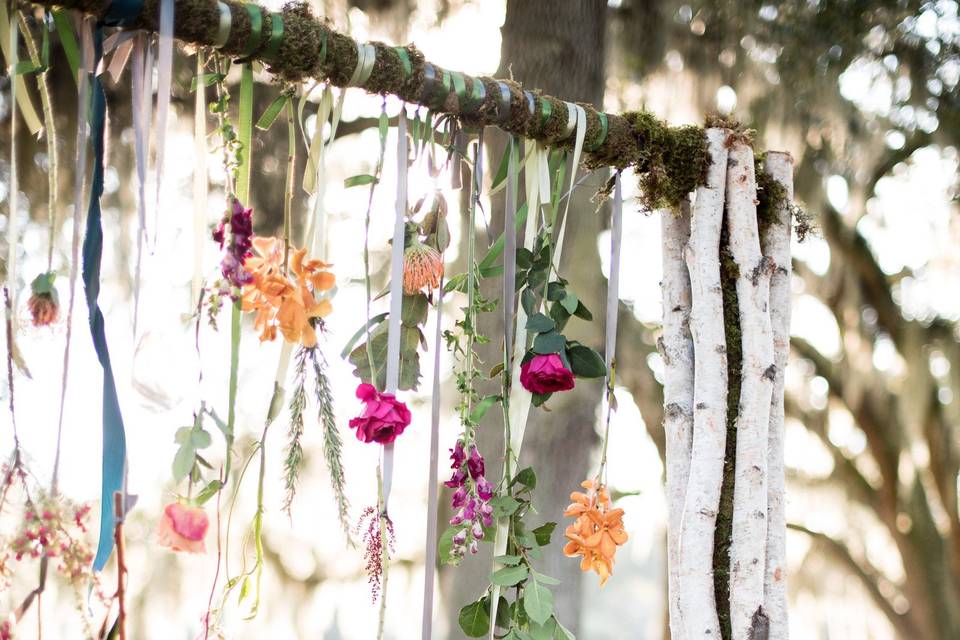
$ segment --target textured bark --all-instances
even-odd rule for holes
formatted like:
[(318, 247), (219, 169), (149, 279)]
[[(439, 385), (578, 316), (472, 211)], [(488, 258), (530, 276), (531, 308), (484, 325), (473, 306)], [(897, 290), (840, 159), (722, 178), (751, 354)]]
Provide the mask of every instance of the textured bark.
[(721, 638), (714, 592), (713, 560), (714, 534), (721, 490), (726, 436), (727, 363), (719, 261), (719, 251), (727, 168), (726, 132), (712, 128), (707, 134), (711, 160), (705, 186), (698, 189), (692, 211), (690, 240), (684, 252), (690, 275), (692, 297), (690, 324), (695, 356), (694, 371), (695, 378), (692, 450), (689, 477), (683, 509), (679, 547), (679, 607), (683, 622), (683, 638)]
[(684, 503), (689, 476), (694, 407), (694, 347), (690, 329), (691, 299), (691, 283), (684, 257), (684, 251), (690, 238), (690, 208), (685, 206), (677, 216), (666, 213), (661, 216), (661, 229), (663, 249), (663, 334), (658, 345), (664, 364), (664, 386), (663, 391), (667, 505), (668, 509), (667, 534), (668, 598), (671, 636), (681, 638), (682, 622), (679, 596), (680, 534)]
[(752, 149), (745, 142), (734, 140), (729, 154), (727, 177), (727, 216), (730, 250), (739, 273), (736, 282), (742, 340), (742, 373), (738, 415), (736, 422), (737, 437), (730, 565), (730, 610), (731, 636), (733, 640), (747, 640), (753, 637), (755, 617), (763, 608), (767, 525), (767, 481), (768, 429), (773, 383), (776, 375), (769, 305), (769, 290), (773, 264), (769, 258), (761, 255), (756, 213), (756, 183)]
[(768, 436), (768, 491), (767, 502), (768, 516), (766, 568), (764, 582), (764, 608), (769, 619), (769, 640), (785, 640), (789, 636), (787, 609), (785, 550), (786, 543), (784, 448), (784, 377), (790, 348), (791, 270), (790, 248), (792, 223), (790, 205), (793, 199), (793, 161), (790, 154), (771, 152), (766, 156), (765, 169), (783, 188), (785, 197), (781, 206), (775, 210), (776, 217), (766, 229), (761, 239), (763, 252), (773, 260), (775, 268), (770, 285), (770, 314), (773, 338), (776, 373), (772, 394)]

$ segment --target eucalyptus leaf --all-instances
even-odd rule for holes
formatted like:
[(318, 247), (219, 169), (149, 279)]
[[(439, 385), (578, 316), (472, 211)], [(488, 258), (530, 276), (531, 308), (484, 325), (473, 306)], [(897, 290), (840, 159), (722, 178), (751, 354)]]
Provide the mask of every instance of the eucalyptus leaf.
[(349, 177), (344, 180), (344, 188), (348, 188), (370, 184), (378, 181), (375, 176), (368, 174), (361, 174)]
[(582, 378), (603, 378), (606, 374), (606, 366), (602, 357), (598, 352), (588, 347), (581, 345), (577, 345), (567, 349), (567, 354), (570, 360), (572, 370), (575, 375)]
[(458, 617), (458, 622), (460, 627), (466, 636), (471, 637), (482, 637), (486, 635), (489, 627), (489, 617), (488, 606), (485, 598), (469, 604), (461, 608)]
[(580, 304), (579, 299), (574, 292), (567, 290), (565, 295), (560, 299), (560, 303), (569, 314), (574, 314)]
[(492, 583), (504, 587), (508, 587), (516, 585), (526, 579), (529, 573), (527, 567), (522, 564), (517, 566), (510, 566), (504, 567), (492, 573), (490, 578)]
[(551, 331), (555, 328), (555, 322), (543, 313), (536, 313), (529, 317), (525, 327), (530, 331), (536, 333), (545, 333)]
[(558, 353), (563, 350), (566, 343), (565, 337), (555, 331), (538, 334), (534, 340), (532, 347), (533, 352), (541, 355)]
[(548, 522), (533, 530), (536, 542), (540, 546), (546, 546), (550, 544), (551, 536), (557, 525), (557, 522)]
[(554, 605), (553, 593), (546, 587), (535, 580), (528, 583), (524, 590), (523, 601), (524, 609), (531, 621), (541, 625), (545, 623), (553, 613)]
[(518, 555), (502, 555), (496, 556), (493, 560), (498, 563), (507, 566), (515, 566), (519, 564), (522, 559), (522, 557)]
[(403, 295), (401, 310), (401, 323), (405, 326), (410, 327), (422, 324), (426, 321), (429, 307), (429, 302), (427, 296), (421, 292), (413, 295)]
[(175, 483), (179, 483), (185, 479), (194, 467), (196, 454), (192, 444), (184, 443), (178, 450), (175, 455), (172, 465), (173, 478)]
[(488, 395), (475, 405), (468, 418), (470, 423), (475, 424), (479, 424), (487, 412), (493, 405), (501, 400), (501, 396), (497, 395)]

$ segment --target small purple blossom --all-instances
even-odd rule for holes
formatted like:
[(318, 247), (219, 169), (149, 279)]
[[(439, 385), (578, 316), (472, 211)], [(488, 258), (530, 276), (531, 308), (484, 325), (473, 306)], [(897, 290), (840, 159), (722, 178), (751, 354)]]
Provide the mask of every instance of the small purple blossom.
[(469, 548), (471, 554), (478, 553), (478, 541), (484, 537), (484, 527), (490, 527), (493, 523), (493, 509), (489, 502), (495, 494), (495, 487), (484, 477), (485, 467), (484, 459), (475, 445), (471, 444), (467, 456), (467, 448), (463, 440), (458, 440), (450, 453), (452, 476), (444, 485), (455, 490), (451, 497), (451, 505), (456, 511), (448, 523), (455, 527), (462, 527), (454, 534), (452, 554), (457, 558), (463, 557)]
[[(253, 282), (253, 275), (244, 268), (245, 259), (251, 255), (253, 229), (252, 224), (252, 209), (245, 208), (238, 199), (233, 198), (230, 210), (226, 212), (212, 233), (213, 240), (219, 243), (221, 249), (225, 250), (221, 263), (221, 271), (224, 278), (231, 286), (238, 289)], [(234, 299), (236, 294), (230, 293)]]

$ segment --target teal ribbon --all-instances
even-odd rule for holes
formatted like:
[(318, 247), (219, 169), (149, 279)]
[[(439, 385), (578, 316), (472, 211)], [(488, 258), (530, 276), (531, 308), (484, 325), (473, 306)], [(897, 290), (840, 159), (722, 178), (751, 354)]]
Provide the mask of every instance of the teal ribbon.
[[(93, 154), (93, 168), (85, 237), (82, 252), (82, 277), (89, 313), (89, 324), (95, 350), (103, 371), (102, 408), (102, 483), (99, 543), (93, 565), (95, 571), (102, 570), (110, 556), (114, 545), (114, 494), (121, 491), (127, 504), (125, 487), (127, 466), (125, 432), (106, 339), (104, 316), (98, 304), (103, 243), (104, 239), (102, 225), (100, 200), (104, 187), (104, 160), (106, 99), (103, 86), (97, 74), (89, 74), (92, 97), (90, 128), (90, 138)], [(103, 51), (103, 25), (98, 25), (94, 31), (94, 68), (98, 67)]]
[(271, 32), (267, 43), (261, 56), (266, 60), (272, 61), (277, 58), (284, 33), (283, 15), (280, 13), (270, 13), (271, 25)]

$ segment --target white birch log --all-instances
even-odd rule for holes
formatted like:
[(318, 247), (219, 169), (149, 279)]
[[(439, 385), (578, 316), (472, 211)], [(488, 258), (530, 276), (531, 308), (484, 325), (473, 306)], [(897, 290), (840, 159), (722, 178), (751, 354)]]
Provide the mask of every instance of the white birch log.
[(689, 475), (683, 507), (678, 554), (679, 606), (683, 627), (682, 639), (720, 639), (720, 631), (714, 592), (713, 560), (714, 534), (722, 484), (726, 431), (727, 364), (719, 258), (719, 248), (723, 211), (728, 151), (726, 145), (727, 131), (710, 128), (707, 132), (708, 149), (711, 160), (705, 185), (697, 189), (691, 217), (691, 236), (685, 252), (690, 277), (692, 297), (690, 327), (694, 348), (694, 394), (693, 427)]
[(662, 294), (663, 298), (663, 335), (657, 344), (664, 363), (664, 423), (666, 454), (666, 482), (668, 509), (667, 536), (668, 595), (671, 637), (681, 638), (682, 623), (679, 604), (679, 536), (689, 472), (693, 424), (694, 384), (694, 362), (693, 341), (690, 333), (691, 291), (690, 278), (684, 259), (684, 251), (690, 236), (690, 209), (685, 203), (678, 216), (665, 211), (661, 216), (661, 228), (663, 252)]
[(791, 303), (791, 218), (790, 205), (793, 199), (793, 159), (787, 152), (768, 152), (765, 162), (765, 169), (784, 190), (784, 198), (774, 210), (775, 218), (761, 240), (763, 252), (775, 262), (775, 268), (770, 285), (770, 310), (776, 370), (771, 400), (768, 440), (768, 521), (765, 577), (764, 584), (764, 607), (769, 620), (769, 640), (786, 640), (789, 636), (787, 608), (785, 552), (786, 523), (785, 514), (784, 427), (784, 375), (789, 355)]
[(743, 141), (735, 141), (730, 149), (727, 174), (727, 218), (730, 251), (738, 269), (736, 284), (742, 342), (742, 369), (740, 398), (736, 423), (737, 436), (732, 536), (730, 551), (730, 619), (733, 640), (752, 640), (756, 637), (764, 637), (767, 621), (763, 608), (767, 528), (767, 486), (768, 430), (773, 383), (776, 374), (769, 307), (770, 279), (774, 265), (770, 258), (761, 255), (756, 212), (756, 183), (752, 148)]

